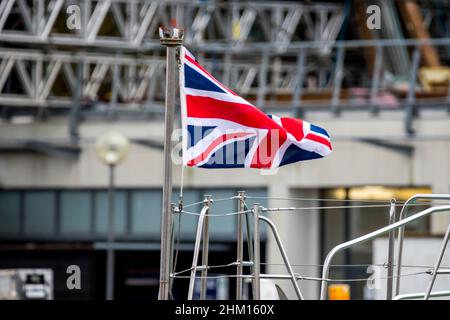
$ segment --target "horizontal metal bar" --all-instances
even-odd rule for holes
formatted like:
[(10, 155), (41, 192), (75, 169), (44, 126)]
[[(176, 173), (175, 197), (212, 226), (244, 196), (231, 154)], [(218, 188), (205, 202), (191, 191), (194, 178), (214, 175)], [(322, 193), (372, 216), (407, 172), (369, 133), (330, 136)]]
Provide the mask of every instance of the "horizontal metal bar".
[[(259, 42), (247, 43), (241, 46), (235, 46), (228, 44), (210, 42), (202, 44), (193, 44), (189, 46), (190, 50), (195, 51), (201, 51), (207, 53), (228, 53), (251, 54), (266, 52), (270, 53), (279, 54), (291, 53), (295, 54), (302, 49), (319, 49), (325, 47), (332, 49), (341, 47), (351, 49), (374, 47), (391, 47), (404, 46), (408, 47), (432, 45), (433, 46), (446, 46), (450, 45), (450, 38), (436, 38), (432, 39), (384, 39), (372, 40), (318, 41), (310, 41), (292, 42), (288, 45), (281, 47), (276, 44), (272, 44), (265, 42)], [(152, 50), (161, 51), (161, 46), (158, 40), (149, 41), (144, 44), (140, 45), (117, 40), (97, 39), (95, 43), (84, 43), (77, 39), (73, 39), (66, 37), (51, 37), (51, 44), (76, 46), (85, 48), (95, 46), (105, 49), (120, 49), (126, 52), (140, 52)], [(7, 42), (35, 44), (40, 44), (45, 43), (42, 39), (27, 35), (20, 35), (9, 33), (0, 33), (0, 41)]]
[(242, 265), (247, 267), (251, 267), (253, 266), (253, 262), (251, 261), (242, 261)]
[[(291, 275), (277, 274), (261, 274), (260, 278), (265, 279), (273, 279), (288, 280), (292, 280), (292, 276)], [(303, 277), (302, 276), (298, 274), (294, 274), (295, 278), (299, 280), (303, 279)]]
[[(106, 242), (94, 242), (93, 246), (95, 250), (106, 250), (111, 247), (113, 250), (122, 251), (122, 250), (127, 251), (131, 250), (132, 251), (156, 251), (160, 250), (160, 243), (156, 242), (117, 242), (110, 244)], [(228, 245), (216, 243), (211, 243), (211, 250), (222, 251), (230, 250)], [(180, 243), (179, 250), (184, 251), (191, 251), (194, 247), (194, 243)]]
[[(422, 293), (418, 293), (404, 294), (398, 295), (393, 298), (393, 300), (404, 300), (419, 299), (423, 299), (425, 295), (425, 292), (420, 292)], [(450, 290), (448, 291), (441, 291), (431, 292), (430, 297), (450, 297)]]
[[(438, 269), (436, 273), (439, 274), (450, 274), (450, 269), (445, 269), (441, 268), (439, 269)], [(431, 268), (429, 271), (426, 272), (431, 275), (435, 273), (434, 272)]]
[(264, 42), (258, 43), (252, 43), (242, 47), (230, 47), (225, 44), (217, 44), (213, 43), (196, 45), (191, 48), (208, 53), (215, 52), (215, 53), (222, 52), (228, 49), (228, 53), (247, 53), (252, 54), (266, 52), (278, 54), (293, 53), (291, 54), (297, 53), (301, 49), (319, 49), (328, 46), (332, 49), (341, 47), (348, 49), (352, 49), (376, 47), (393, 47), (404, 46), (409, 47), (430, 45), (435, 46), (446, 46), (450, 45), (450, 38), (435, 38), (431, 39), (388, 39), (366, 40), (325, 41), (304, 41), (296, 43), (292, 43), (288, 46), (281, 48)]

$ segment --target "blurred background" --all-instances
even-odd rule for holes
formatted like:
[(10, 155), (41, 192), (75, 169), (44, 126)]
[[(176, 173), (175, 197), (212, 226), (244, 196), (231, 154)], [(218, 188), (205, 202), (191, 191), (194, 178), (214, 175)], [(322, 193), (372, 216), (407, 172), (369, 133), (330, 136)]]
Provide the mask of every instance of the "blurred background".
[[(267, 113), (299, 117), (328, 129), (335, 151), (325, 159), (282, 167), (274, 176), (255, 170), (221, 170), (185, 169), (185, 205), (202, 201), (205, 194), (224, 200), (213, 203), (213, 213), (236, 212), (238, 203), (230, 197), (245, 189), (249, 206), (256, 201), (267, 207), (312, 207), (295, 213), (271, 213), (296, 272), (317, 278), (325, 256), (333, 246), (388, 224), (389, 207), (357, 207), (366, 204), (388, 204), (391, 197), (403, 202), (416, 193), (450, 193), (450, 0), (388, 1), (379, 0), (305, 1), (250, 1), (40, 0), (0, 0), (0, 298), (105, 299), (107, 248), (115, 250), (114, 299), (156, 299), (158, 289), (163, 156), (165, 80), (165, 48), (159, 44), (158, 26), (177, 26), (185, 29), (184, 44), (217, 79)], [(430, 252), (436, 252), (450, 220), (445, 215), (427, 218), (407, 227), (404, 264), (431, 266)], [(332, 268), (331, 277), (338, 279), (368, 278), (367, 266), (385, 263), (385, 238), (350, 249), (336, 259), (335, 264), (352, 266)], [(211, 219), (210, 263), (218, 265), (235, 261), (236, 220), (232, 216)], [(95, 144), (98, 138), (109, 131), (120, 131), (131, 143), (125, 160), (111, 170), (97, 158)], [(175, 219), (175, 231), (179, 238), (177, 270), (190, 268), (197, 219), (190, 215)], [(262, 234), (262, 269), (266, 272), (285, 273), (284, 266), (272, 236)], [(234, 298), (234, 280), (219, 278), (209, 283), (208, 298)], [(383, 290), (369, 290), (365, 281), (341, 281), (350, 285), (352, 299), (384, 298)], [(402, 292), (424, 291), (429, 274), (405, 278)], [(108, 189), (114, 187), (114, 244), (107, 243), (109, 204)], [(301, 280), (300, 285), (307, 299), (318, 298), (319, 282)], [(68, 288), (68, 269), (73, 264), (81, 269), (80, 289)], [(174, 280), (173, 298), (186, 298), (187, 280), (182, 278)], [(181, 171), (175, 165), (173, 202), (177, 202)], [(293, 292), (288, 281), (278, 281), (289, 297)], [(236, 269), (221, 269), (210, 274), (232, 274)], [(443, 276), (435, 287), (448, 287), (449, 281)], [(199, 212), (201, 205), (189, 207), (189, 211)]]

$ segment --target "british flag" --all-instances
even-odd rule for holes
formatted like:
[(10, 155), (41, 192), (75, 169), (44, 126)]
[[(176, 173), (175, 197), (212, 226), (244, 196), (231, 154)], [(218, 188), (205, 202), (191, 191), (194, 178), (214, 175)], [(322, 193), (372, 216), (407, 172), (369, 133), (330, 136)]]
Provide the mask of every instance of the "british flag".
[(180, 71), (180, 90), (183, 133), (183, 164), (187, 166), (206, 168), (274, 168), (295, 162), (319, 158), (329, 155), (332, 149), (329, 135), (324, 129), (299, 119), (267, 115), (226, 87), (218, 81), (202, 67), (191, 53), (185, 48), (181, 46), (180, 55), (181, 64)]

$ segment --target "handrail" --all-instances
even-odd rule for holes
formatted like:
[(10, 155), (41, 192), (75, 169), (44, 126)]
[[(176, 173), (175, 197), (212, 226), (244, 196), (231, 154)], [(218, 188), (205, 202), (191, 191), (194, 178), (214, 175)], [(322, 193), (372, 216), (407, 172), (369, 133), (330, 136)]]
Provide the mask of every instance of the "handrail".
[[(399, 216), (398, 221), (402, 220), (406, 214), (406, 210), (409, 205), (414, 203), (415, 201), (420, 199), (439, 200), (450, 200), (450, 194), (416, 194), (408, 199), (404, 204), (400, 212)], [(400, 279), (403, 247), (404, 231), (404, 227), (400, 227), (398, 233), (398, 240), (397, 255), (396, 259), (397, 263), (396, 270), (396, 284), (395, 295), (399, 295), (400, 289), (400, 285), (401, 277)]]
[[(398, 295), (393, 298), (393, 300), (404, 300), (415, 299), (424, 298), (426, 294), (425, 292), (420, 292), (422, 293), (415, 293)], [(450, 290), (446, 291), (440, 291), (432, 292), (430, 295), (430, 297), (446, 297), (446, 296), (450, 297)]]
[(280, 237), (276, 228), (273, 222), (268, 218), (263, 216), (259, 216), (259, 219), (267, 223), (271, 229), (277, 243), (284, 262), (287, 269), (290, 275), (291, 280), (299, 300), (303, 300), (304, 298), (301, 292), (297, 282), (297, 277), (293, 271), (281, 241)]
[(444, 239), (442, 245), (441, 251), (439, 255), (438, 259), (434, 267), (432, 274), (432, 278), (430, 282), (426, 291), (426, 296), (425, 294), (424, 300), (428, 300), (431, 295), (434, 284), (437, 276), (439, 272), (440, 266), (448, 244), (450, 237), (450, 224), (445, 234)]
[(197, 271), (198, 255), (199, 255), (200, 245), (200, 241), (202, 236), (203, 228), (203, 223), (206, 215), (209, 210), (209, 206), (204, 206), (201, 211), (200, 214), (197, 227), (195, 245), (194, 249), (193, 260), (191, 270), (190, 280), (188, 294), (188, 300), (192, 300), (193, 298), (194, 289), (195, 281), (195, 275)]
[(397, 228), (401, 227), (411, 222), (419, 219), (430, 214), (440, 212), (446, 211), (450, 211), (450, 206), (440, 206), (436, 207), (433, 207), (422, 211), (416, 214), (392, 224), (364, 235), (355, 239), (342, 243), (334, 247), (328, 254), (325, 260), (322, 273), (322, 280), (320, 296), (321, 301), (327, 299), (327, 293), (329, 270), (331, 262), (333, 258), (337, 253), (354, 245), (362, 243), (368, 241)]

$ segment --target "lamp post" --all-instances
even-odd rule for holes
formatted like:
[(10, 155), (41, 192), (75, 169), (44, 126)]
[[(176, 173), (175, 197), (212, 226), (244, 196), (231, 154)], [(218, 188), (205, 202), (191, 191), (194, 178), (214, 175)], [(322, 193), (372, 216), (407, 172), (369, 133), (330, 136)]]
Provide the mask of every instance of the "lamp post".
[(113, 247), (114, 239), (114, 187), (115, 167), (125, 159), (128, 153), (129, 147), (129, 142), (126, 136), (119, 132), (111, 131), (99, 137), (96, 143), (96, 152), (99, 159), (109, 167), (109, 177), (108, 200), (108, 217), (107, 240), (107, 252), (106, 275), (106, 300), (113, 300), (114, 294), (114, 251)]

